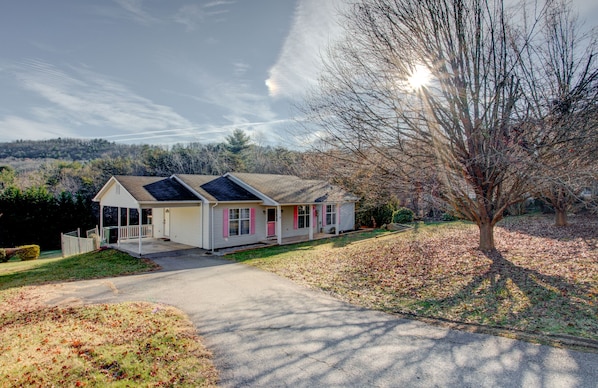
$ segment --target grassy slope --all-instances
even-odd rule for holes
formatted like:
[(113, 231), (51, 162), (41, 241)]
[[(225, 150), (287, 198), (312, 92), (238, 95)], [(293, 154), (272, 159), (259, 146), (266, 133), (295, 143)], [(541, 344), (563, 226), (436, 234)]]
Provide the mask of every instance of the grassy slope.
[(44, 259), (36, 261), (4, 263), (0, 265), (0, 386), (137, 386), (142, 385), (215, 386), (218, 376), (211, 360), (211, 354), (202, 346), (193, 326), (183, 313), (171, 307), (145, 303), (105, 304), (81, 307), (47, 307), (42, 300), (44, 286), (35, 285), (51, 282), (95, 278), (141, 272), (153, 269), (155, 265), (112, 250), (107, 250), (63, 259)]
[(146, 271), (156, 268), (155, 264), (149, 261), (137, 259), (116, 250), (109, 249), (103, 251), (63, 258), (40, 259), (33, 261), (11, 261), (0, 265), (0, 290), (30, 284), (41, 284), (51, 282), (90, 279), (123, 275)]
[(438, 225), (420, 225), (411, 232), (335, 247), (332, 242), (301, 247), (296, 251), (287, 249), (274, 254), (268, 249), (234, 255), (235, 259), (272, 271), (302, 283), (328, 291), (349, 302), (385, 311), (541, 333), (566, 334), (598, 340), (598, 220), (579, 218), (566, 228), (553, 227), (550, 217), (519, 217), (505, 220), (496, 230), (498, 253), (486, 254), (476, 249), (478, 235), (477, 228), (470, 224), (458, 222)]

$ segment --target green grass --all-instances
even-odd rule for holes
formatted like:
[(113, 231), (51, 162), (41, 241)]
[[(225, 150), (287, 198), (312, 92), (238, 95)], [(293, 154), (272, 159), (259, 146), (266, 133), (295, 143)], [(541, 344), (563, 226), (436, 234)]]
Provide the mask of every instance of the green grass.
[(269, 248), (231, 255), (233, 259), (282, 275), (300, 283), (321, 289), (351, 303), (384, 311), (429, 319), (435, 319), (536, 334), (571, 335), (598, 341), (598, 219), (577, 217), (568, 228), (554, 227), (552, 218), (540, 216), (508, 218), (495, 229), (498, 252), (488, 254), (477, 250), (478, 232), (476, 226), (462, 221), (430, 225), (418, 224), (411, 231), (361, 241), (355, 236), (353, 242), (331, 240), (291, 246)]
[(295, 244), (281, 245), (239, 252), (229, 256), (238, 262), (251, 261), (256, 259), (265, 260), (271, 259), (276, 261), (281, 260), (289, 256), (295, 257), (299, 257), (307, 255), (314, 251), (329, 248), (340, 248), (361, 241), (386, 237), (394, 234), (385, 230), (378, 229), (368, 231), (344, 234), (337, 237), (310, 241)]
[(145, 386), (214, 387), (218, 380), (218, 373), (213, 365), (211, 353), (205, 349), (197, 335), (194, 326), (182, 312), (168, 306), (145, 303), (104, 304), (87, 306), (46, 306), (42, 298), (56, 286), (50, 283), (116, 276), (149, 271), (157, 267), (152, 262), (131, 257), (127, 254), (113, 250), (105, 250), (66, 258), (56, 257), (56, 253), (44, 255), (35, 261), (11, 261), (0, 265), (0, 387), (17, 386), (112, 386), (116, 387)]
[(53, 250), (49, 251), (42, 251), (40, 254), (40, 259), (57, 258), (62, 257), (62, 251), (60, 250)]
[(102, 251), (89, 253), (65, 258), (42, 258), (31, 261), (11, 261), (0, 264), (0, 290), (27, 285), (107, 277), (124, 275), (147, 271), (155, 268), (155, 264), (145, 260), (141, 260), (119, 251), (108, 249)]

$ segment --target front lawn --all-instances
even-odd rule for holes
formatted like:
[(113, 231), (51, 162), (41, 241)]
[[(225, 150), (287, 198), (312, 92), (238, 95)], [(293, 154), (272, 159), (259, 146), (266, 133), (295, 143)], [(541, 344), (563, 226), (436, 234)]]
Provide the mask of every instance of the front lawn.
[(43, 295), (51, 291), (52, 282), (97, 278), (145, 272), (157, 268), (151, 261), (137, 259), (113, 249), (65, 258), (54, 258), (23, 262), (11, 262), (0, 264), (0, 387), (9, 386), (181, 386), (185, 387), (216, 386), (218, 374), (212, 362), (212, 355), (202, 344), (193, 325), (181, 311), (168, 306), (146, 303), (105, 304), (86, 306), (46, 306)]
[(342, 299), (358, 305), (404, 315), (480, 325), (487, 328), (506, 328), (527, 333), (571, 335), (598, 341), (598, 220), (594, 218), (574, 217), (568, 227), (554, 227), (552, 217), (542, 216), (506, 218), (496, 229), (497, 253), (486, 254), (477, 249), (478, 237), (477, 227), (469, 223), (457, 222), (432, 225), (418, 224), (409, 232), (344, 245), (331, 242), (301, 246), (297, 250), (287, 247), (273, 255), (270, 248), (231, 255), (237, 260), (274, 272), (298, 282), (325, 290)]
[(116, 276), (148, 271), (157, 268), (153, 262), (135, 258), (125, 253), (111, 249), (63, 258), (42, 258), (30, 261), (10, 261), (6, 263), (0, 263), (0, 290), (32, 284), (40, 284), (52, 282), (79, 280)]

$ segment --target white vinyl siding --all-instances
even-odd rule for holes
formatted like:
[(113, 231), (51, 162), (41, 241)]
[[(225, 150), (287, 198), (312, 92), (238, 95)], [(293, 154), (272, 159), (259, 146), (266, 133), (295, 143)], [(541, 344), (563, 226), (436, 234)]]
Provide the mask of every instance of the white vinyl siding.
[(169, 237), (172, 241), (193, 246), (202, 246), (201, 225), (201, 207), (186, 208), (180, 207), (182, 208), (170, 208), (170, 224)]
[[(215, 249), (252, 244), (254, 244), (266, 239), (266, 217), (264, 209), (259, 206), (251, 205), (240, 203), (232, 203), (230, 204), (222, 204), (217, 206), (210, 210), (214, 218), (209, 226), (213, 234), (206, 245), (211, 247), (212, 240)], [(224, 223), (225, 217), (223, 211), (228, 208), (226, 215), (230, 217), (229, 209), (250, 209), (255, 208), (255, 234), (243, 234), (230, 236), (226, 236), (224, 232)], [(227, 220), (227, 230), (230, 235), (230, 224)]]

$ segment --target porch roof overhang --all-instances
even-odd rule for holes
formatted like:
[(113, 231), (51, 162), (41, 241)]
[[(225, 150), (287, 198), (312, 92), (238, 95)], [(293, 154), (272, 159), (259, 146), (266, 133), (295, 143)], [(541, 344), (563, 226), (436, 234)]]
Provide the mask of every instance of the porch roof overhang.
[(237, 201), (213, 201), (207, 202), (211, 205), (218, 204), (218, 205), (227, 204), (255, 204), (264, 205), (263, 201), (259, 200), (260, 201), (241, 201), (235, 200)]

